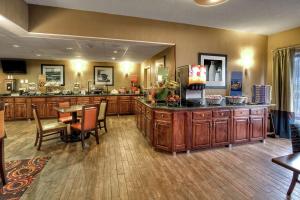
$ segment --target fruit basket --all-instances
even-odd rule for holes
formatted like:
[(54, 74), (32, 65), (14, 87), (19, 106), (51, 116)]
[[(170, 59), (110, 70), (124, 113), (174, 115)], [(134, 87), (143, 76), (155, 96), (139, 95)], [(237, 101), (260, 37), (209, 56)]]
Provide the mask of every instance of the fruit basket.
[(205, 97), (206, 101), (207, 104), (210, 105), (221, 105), (223, 98), (221, 95), (209, 95)]
[(247, 97), (241, 96), (226, 96), (227, 101), (228, 99), (229, 104), (242, 104), (246, 103), (247, 99)]

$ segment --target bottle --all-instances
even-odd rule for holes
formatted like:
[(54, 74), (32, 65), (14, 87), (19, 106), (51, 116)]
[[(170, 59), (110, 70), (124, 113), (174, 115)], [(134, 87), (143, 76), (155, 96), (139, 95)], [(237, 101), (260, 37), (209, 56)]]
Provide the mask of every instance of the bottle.
[(215, 63), (214, 61), (211, 61), (211, 64), (209, 68), (209, 81), (215, 81), (216, 72), (216, 68)]

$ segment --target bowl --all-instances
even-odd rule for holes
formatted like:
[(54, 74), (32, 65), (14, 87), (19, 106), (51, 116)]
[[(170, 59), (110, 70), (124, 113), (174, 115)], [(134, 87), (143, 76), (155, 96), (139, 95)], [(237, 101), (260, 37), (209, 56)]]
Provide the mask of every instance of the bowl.
[(226, 98), (230, 104), (242, 104), (246, 103), (247, 97), (241, 96), (226, 96)]
[(210, 105), (220, 105), (222, 103), (223, 97), (220, 95), (208, 95), (210, 96), (206, 96), (205, 99), (207, 104)]

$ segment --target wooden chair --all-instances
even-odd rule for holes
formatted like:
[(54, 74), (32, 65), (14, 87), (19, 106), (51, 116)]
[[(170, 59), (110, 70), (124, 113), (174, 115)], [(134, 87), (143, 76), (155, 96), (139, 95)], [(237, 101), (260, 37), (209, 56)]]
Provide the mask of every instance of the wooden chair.
[[(300, 151), (300, 125), (295, 124), (291, 124), (290, 126), (291, 130), (291, 135), (292, 147), (293, 153), (299, 153)], [(292, 181), (290, 185), (289, 189), (287, 193), (288, 196), (290, 196), (293, 191), (296, 184), (297, 183), (299, 183), (298, 176), (299, 178), (299, 174), (295, 172), (293, 172), (293, 176)]]
[[(63, 113), (57, 112), (58, 118), (58, 122), (67, 123), (71, 123), (72, 121), (72, 117), (71, 113)], [(59, 108), (66, 108), (70, 107), (70, 103), (68, 102), (59, 102), (58, 105)]]
[[(37, 129), (36, 139), (35, 142), (35, 146), (36, 146), (38, 142), (38, 150), (40, 150), (43, 142), (59, 138), (64, 139), (66, 142), (67, 138), (67, 125), (63, 123), (59, 122), (42, 125), (40, 119), (38, 110), (36, 105), (32, 105), (32, 111), (36, 125)], [(56, 135), (58, 134), (60, 135), (56, 137), (52, 137), (48, 139), (43, 139), (50, 136)]]
[(2, 102), (0, 102), (0, 174), (3, 186), (4, 185), (8, 182), (6, 180), (5, 170), (4, 153), (4, 139), (5, 135), (4, 122), (4, 103)]
[[(104, 128), (106, 133), (107, 131), (106, 121), (107, 109), (108, 101), (106, 99), (102, 99), (104, 100), (101, 100), (99, 109), (98, 122), (98, 126), (100, 129), (101, 131), (101, 128)], [(103, 123), (103, 126), (101, 126), (101, 123)]]
[(81, 122), (76, 123), (71, 125), (71, 129), (77, 132), (80, 132), (81, 139), (82, 145), (82, 149), (86, 148), (85, 147), (84, 139), (86, 133), (90, 133), (92, 131), (94, 131), (94, 135), (92, 132), (91, 134), (96, 138), (96, 141), (98, 145), (99, 143), (99, 137), (98, 133), (97, 122), (99, 110), (99, 105), (97, 104), (91, 104), (93, 105), (89, 105), (83, 106), (82, 111), (82, 118)]

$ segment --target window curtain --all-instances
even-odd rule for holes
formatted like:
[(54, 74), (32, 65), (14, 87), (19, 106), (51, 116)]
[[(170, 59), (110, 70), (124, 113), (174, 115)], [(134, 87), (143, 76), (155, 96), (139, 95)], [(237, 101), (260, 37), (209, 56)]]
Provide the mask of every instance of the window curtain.
[(291, 138), (290, 124), (294, 122), (294, 117), (293, 106), (294, 102), (293, 93), (293, 71), (295, 50), (290, 48), (280, 49), (273, 52), (273, 82), (276, 108), (273, 111), (273, 119), (274, 123), (275, 131), (277, 135), (282, 138)]
[(300, 52), (298, 52), (295, 54), (294, 63), (294, 68), (293, 85), (294, 93), (293, 91), (294, 97), (294, 107), (295, 117), (296, 123), (300, 123)]

